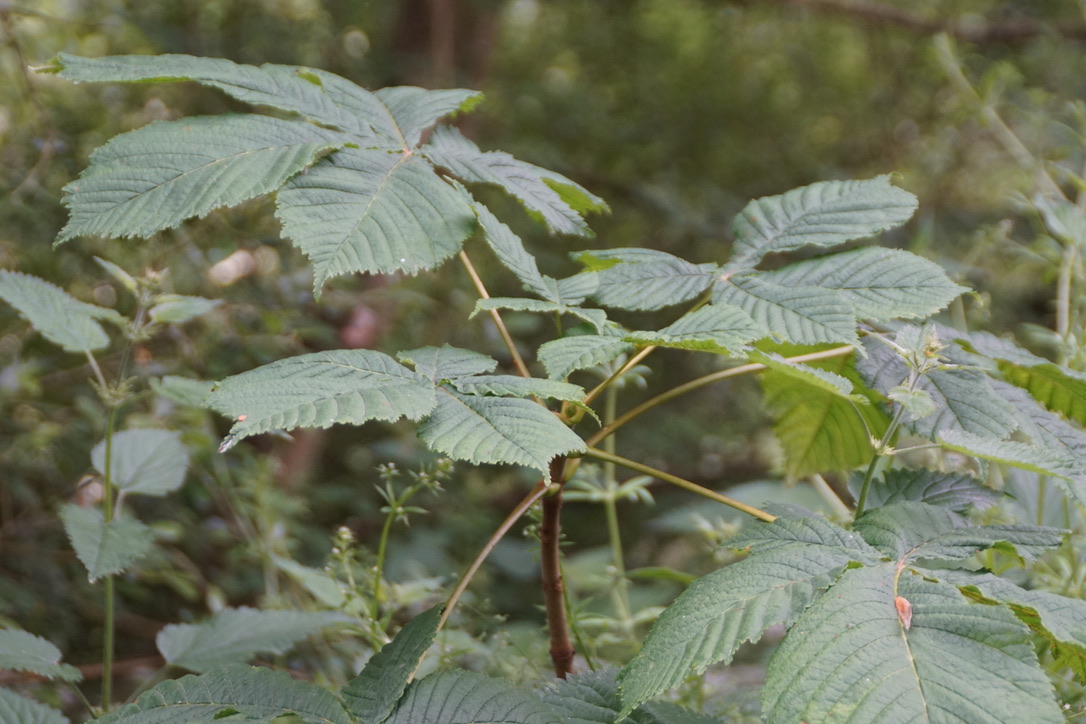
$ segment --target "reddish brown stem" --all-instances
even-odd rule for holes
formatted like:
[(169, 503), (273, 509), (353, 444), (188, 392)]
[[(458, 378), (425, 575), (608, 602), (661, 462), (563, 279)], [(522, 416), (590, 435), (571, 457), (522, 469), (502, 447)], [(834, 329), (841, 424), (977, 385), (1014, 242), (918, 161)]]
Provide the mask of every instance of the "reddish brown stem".
[(566, 615), (564, 589), (560, 559), (560, 515), (562, 504), (562, 485), (567, 459), (561, 456), (552, 461), (550, 472), (554, 491), (542, 499), (542, 518), (540, 530), (541, 552), (541, 574), (550, 642), (550, 653), (556, 676), (563, 679), (573, 672), (573, 661), (575, 652), (571, 639)]

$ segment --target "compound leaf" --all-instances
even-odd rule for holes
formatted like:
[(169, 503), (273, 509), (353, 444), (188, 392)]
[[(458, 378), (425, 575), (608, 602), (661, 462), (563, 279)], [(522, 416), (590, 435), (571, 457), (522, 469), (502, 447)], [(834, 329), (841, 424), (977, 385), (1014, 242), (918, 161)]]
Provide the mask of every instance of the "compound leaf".
[(198, 672), (205, 672), (218, 665), (245, 662), (259, 653), (283, 653), (305, 638), (330, 625), (351, 622), (351, 618), (337, 612), (323, 612), (260, 610), (243, 607), (222, 609), (205, 622), (197, 624), (172, 624), (163, 628), (156, 638), (157, 647), (169, 664)]
[(732, 265), (742, 268), (754, 267), (767, 253), (789, 251), (808, 246), (834, 246), (852, 240), (869, 237), (903, 224), (911, 218), (917, 206), (917, 198), (911, 194), (890, 185), (888, 175), (868, 180), (820, 182), (779, 195), (751, 201), (736, 218), (732, 225), (735, 238)]
[(6, 270), (0, 270), (0, 297), (15, 308), (35, 329), (51, 342), (70, 352), (88, 352), (105, 348), (109, 343), (109, 338), (98, 321), (103, 319), (122, 325), (125, 319), (114, 310), (79, 301), (55, 285), (33, 276)]
[(98, 724), (216, 724), (232, 714), (239, 714), (249, 721), (270, 722), (281, 716), (293, 715), (304, 724), (355, 724), (354, 720), (330, 691), (314, 684), (293, 679), (288, 673), (240, 665), (229, 665), (216, 668), (200, 676), (190, 675), (163, 682), (139, 695), (135, 701), (98, 720)]
[(565, 724), (537, 695), (507, 682), (464, 670), (437, 672), (411, 684), (397, 707), (382, 724), (416, 724), (423, 721), (429, 724)]
[(61, 507), (59, 514), (70, 541), (78, 557), (88, 571), (88, 578), (92, 583), (104, 576), (119, 573), (149, 552), (153, 544), (152, 531), (140, 521), (132, 518), (115, 518), (106, 524), (102, 512), (96, 508), (87, 508), (72, 504), (67, 504)]
[[(13, 629), (0, 629), (0, 669), (30, 672), (49, 679), (75, 683), (82, 679), (82, 674), (76, 667), (61, 663), (62, 654), (57, 647), (45, 639), (25, 631)], [(0, 716), (0, 721), (6, 721)]]
[(16, 724), (69, 724), (69, 720), (58, 711), (44, 704), (21, 695), (9, 689), (0, 689), (0, 721)]
[(389, 356), (370, 350), (338, 350), (302, 355), (278, 361), (228, 378), (216, 384), (206, 401), (208, 406), (236, 420), (226, 446), (245, 437), (277, 429), (291, 429), (299, 427), (328, 427), (337, 423), (360, 424), (369, 420), (393, 421), (403, 417), (417, 421), (430, 412), (436, 403), (434, 388), (430, 380), (398, 363)]
[(553, 379), (563, 379), (574, 371), (591, 367), (609, 362), (633, 350), (635, 346), (619, 337), (604, 335), (579, 335), (557, 339), (545, 343), (538, 349), (538, 358), (546, 370), (549, 377)]
[[(188, 464), (188, 453), (182, 442), (180, 433), (176, 431), (148, 429), (122, 431), (114, 434), (112, 447), (110, 479), (112, 484), (125, 491), (149, 495), (163, 495), (179, 488), (184, 480)], [(102, 440), (91, 452), (92, 463), (99, 472), (105, 474), (106, 443)]]
[(603, 306), (629, 310), (652, 311), (691, 300), (709, 288), (718, 269), (715, 264), (694, 264), (664, 252), (648, 249), (628, 248), (615, 250), (601, 250), (580, 252), (576, 257), (594, 271), (598, 284), (592, 296)]
[(713, 302), (734, 305), (744, 310), (763, 328), (767, 336), (771, 335), (796, 344), (855, 343), (857, 339), (855, 311), (841, 296), (831, 290), (807, 286), (785, 286), (766, 281), (758, 276), (740, 276), (716, 283)]

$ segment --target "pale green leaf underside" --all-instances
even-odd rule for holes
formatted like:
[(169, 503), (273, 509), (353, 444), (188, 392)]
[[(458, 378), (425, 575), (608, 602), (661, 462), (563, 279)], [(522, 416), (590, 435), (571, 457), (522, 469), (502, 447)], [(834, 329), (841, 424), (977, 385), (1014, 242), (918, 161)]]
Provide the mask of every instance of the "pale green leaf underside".
[(131, 564), (145, 555), (153, 546), (153, 536), (151, 530), (139, 520), (128, 518), (115, 518), (107, 524), (100, 510), (68, 504), (61, 508), (59, 514), (70, 541), (78, 557), (88, 571), (88, 578), (92, 582), (105, 576), (122, 572)]
[(763, 276), (765, 280), (785, 286), (813, 286), (836, 290), (851, 304), (859, 318), (881, 321), (897, 318), (924, 318), (937, 313), (967, 289), (952, 282), (938, 264), (906, 251), (874, 247), (859, 249), (792, 264)]
[(853, 344), (857, 341), (855, 310), (834, 291), (806, 286), (784, 286), (765, 281), (760, 276), (741, 276), (717, 283), (714, 290), (714, 303), (730, 304), (741, 308), (763, 328), (766, 336), (773, 336), (796, 344), (845, 343)]
[(386, 273), (405, 271), (411, 273), (434, 268), (459, 251), (464, 240), (473, 233), (477, 221), (468, 197), (438, 177), (427, 163), (416, 156), (345, 147), (289, 181), (278, 194), (277, 215), (283, 225), (283, 232), (312, 260), (317, 290), (331, 277), (355, 272)]
[(549, 377), (553, 379), (563, 379), (574, 371), (591, 367), (609, 362), (634, 349), (633, 345), (618, 337), (597, 335), (582, 335), (562, 338), (545, 343), (538, 349), (538, 358), (546, 370)]
[(0, 270), (0, 298), (12, 306), (40, 333), (51, 342), (70, 352), (87, 352), (101, 349), (109, 345), (109, 338), (98, 321), (104, 319), (121, 325), (123, 318), (114, 310), (79, 301), (55, 285), (33, 276), (6, 270)]
[(90, 167), (76, 180), (67, 185), (64, 202), (71, 212), (69, 220), (57, 239), (57, 244), (80, 235), (145, 237), (221, 207), (232, 205), (278, 189), (286, 180), (312, 164), (322, 152), (341, 146), (346, 138), (304, 122), (281, 120), (261, 115), (225, 115), (156, 123), (116, 137), (93, 153)]
[(194, 296), (174, 295), (161, 296), (158, 301), (149, 311), (149, 315), (154, 322), (165, 324), (174, 323), (179, 324), (203, 315), (221, 304), (223, 300), (213, 300)]
[(487, 355), (467, 349), (456, 348), (446, 344), (440, 347), (431, 346), (399, 352), (397, 356), (400, 361), (413, 365), (416, 371), (436, 384), (445, 379), (454, 379), (491, 372), (496, 368), (497, 362)]
[(540, 217), (553, 232), (588, 236), (592, 235), (579, 210), (567, 202), (555, 187), (567, 187), (583, 199), (592, 199), (594, 208), (606, 208), (603, 202), (570, 180), (530, 164), (518, 160), (503, 152), (484, 152), (454, 128), (444, 126), (436, 129), (428, 144), (421, 150), (432, 163), (447, 170), (465, 182), (497, 185), (513, 196), (529, 210)]
[(452, 387), (463, 394), (527, 398), (533, 396), (564, 401), (577, 402), (584, 398), (585, 390), (580, 386), (556, 380), (523, 377), (512, 375), (486, 375), (454, 379), (450, 383)]
[(869, 237), (905, 223), (913, 215), (918, 201), (912, 194), (891, 186), (886, 175), (869, 180), (820, 182), (779, 195), (751, 201), (733, 222), (733, 231), (736, 237), (732, 264), (747, 268), (754, 267), (766, 253), (790, 251), (807, 246), (834, 246), (851, 240)]
[[(886, 472), (884, 476), (873, 481), (869, 491), (868, 505), (873, 508), (897, 502), (908, 501), (920, 502), (949, 509), (961, 513), (972, 507), (983, 509), (990, 507), (1004, 497), (1001, 493), (985, 486), (977, 479), (967, 474), (945, 473), (923, 469), (894, 469)], [(849, 487), (854, 496), (858, 496), (862, 478), (861, 473), (850, 478)]]
[(434, 640), (439, 625), (443, 607), (437, 606), (411, 619), (397, 635), (368, 661), (362, 671), (341, 690), (341, 695), (351, 713), (362, 722), (381, 723), (393, 709), (408, 685), (422, 658)]
[(939, 435), (937, 441), (945, 448), (975, 457), (1041, 474), (1070, 479), (1079, 473), (1081, 466), (1077, 461), (1055, 449), (1037, 446), (1027, 443), (999, 439), (957, 430), (944, 430)]
[(356, 724), (333, 694), (328, 690), (310, 683), (293, 679), (288, 673), (240, 665), (231, 665), (217, 668), (202, 676), (188, 675), (179, 679), (166, 681), (139, 695), (134, 702), (98, 720), (98, 724), (214, 724), (235, 711), (253, 721), (268, 722), (280, 716), (294, 714), (305, 724)]
[(529, 467), (547, 475), (550, 461), (557, 456), (585, 450), (583, 441), (546, 408), (530, 400), (467, 395), (445, 388), (440, 388), (436, 410), (418, 427), (418, 435), (430, 448), (456, 459), (474, 463), (511, 464)]
[(437, 672), (411, 684), (396, 709), (382, 724), (524, 724), (564, 724), (563, 720), (546, 706), (541, 699), (532, 693), (502, 680), (463, 670)]
[(482, 99), (482, 94), (477, 91), (461, 89), (442, 89), (430, 90), (409, 86), (381, 88), (372, 94), (379, 99), (393, 119), (405, 147), (414, 148), (418, 145), (423, 131), (431, 127), (440, 119), (461, 110), (466, 110)]
[[(188, 464), (188, 453), (178, 431), (143, 429), (119, 431), (113, 437), (111, 461), (111, 483), (121, 489), (133, 493), (148, 495), (163, 495), (179, 488), (184, 480)], [(101, 441), (91, 452), (92, 463), (100, 473), (105, 473), (105, 441)]]
[(218, 383), (206, 401), (207, 406), (237, 420), (230, 432), (234, 440), (272, 430), (302, 427), (328, 427), (334, 424), (359, 424), (371, 420), (393, 421), (403, 417), (418, 421), (431, 411), (436, 403), (434, 388), (430, 380), (404, 367), (388, 356), (372, 350), (338, 350), (303, 355), (278, 361), (228, 378)]
[[(60, 662), (62, 655), (59, 649), (49, 641), (25, 631), (13, 629), (0, 629), (0, 670), (27, 671), (49, 679), (70, 682), (76, 682), (82, 680), (82, 674), (76, 667)], [(0, 716), (0, 722), (5, 720)]]
[[(896, 579), (896, 563), (850, 570), (797, 620), (792, 630), (803, 634), (787, 636), (769, 662), (762, 698), (766, 720), (772, 724), (833, 721), (845, 724), (867, 724), (871, 722), (984, 721), (1062, 722), (1051, 685), (1037, 661), (1025, 627), (1005, 608), (968, 604), (954, 587), (925, 580), (906, 572)], [(895, 607), (895, 596), (900, 596), (912, 605), (911, 629), (905, 629)]]
[(301, 640), (333, 624), (351, 622), (350, 618), (335, 612), (320, 612), (260, 610), (244, 608), (223, 609), (206, 621), (198, 624), (171, 624), (162, 629), (156, 637), (156, 645), (168, 664), (198, 672), (204, 672), (215, 666), (230, 663), (243, 663), (259, 653), (284, 653)]
[(629, 310), (652, 311), (691, 300), (708, 289), (714, 280), (717, 266), (713, 264), (695, 264), (661, 251), (631, 248), (633, 249), (584, 251), (577, 255), (579, 259), (615, 260), (619, 262), (599, 269), (595, 272), (598, 285), (592, 296), (603, 306)]
[(69, 724), (69, 720), (58, 711), (44, 704), (20, 695), (10, 689), (0, 689), (0, 722), (10, 722), (14, 724)]
[(473, 207), (477, 215), (485, 240), (503, 265), (517, 277), (525, 289), (550, 300), (548, 285), (543, 274), (539, 270), (535, 259), (525, 248), (521, 239), (505, 224), (497, 219), (489, 209), (481, 204), (475, 203)]
[(650, 345), (736, 355), (750, 342), (762, 336), (765, 331), (740, 308), (725, 304), (714, 304), (700, 307), (684, 315), (673, 323), (657, 331), (636, 331), (623, 336), (626, 341), (642, 345)]

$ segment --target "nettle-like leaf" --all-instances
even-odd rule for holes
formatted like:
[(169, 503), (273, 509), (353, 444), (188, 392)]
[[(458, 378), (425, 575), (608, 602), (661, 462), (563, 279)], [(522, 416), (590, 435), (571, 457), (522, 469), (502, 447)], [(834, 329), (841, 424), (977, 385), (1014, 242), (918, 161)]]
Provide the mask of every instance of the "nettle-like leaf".
[(820, 182), (776, 196), (751, 201), (736, 218), (732, 225), (735, 236), (731, 266), (743, 269), (754, 267), (767, 253), (791, 251), (807, 246), (828, 247), (871, 236), (903, 224), (911, 218), (917, 206), (917, 198), (911, 194), (890, 185), (888, 175), (869, 180)]
[(0, 629), (0, 670), (26, 671), (49, 679), (68, 682), (78, 682), (83, 678), (81, 672), (76, 667), (61, 663), (62, 654), (58, 648), (47, 640), (28, 632), (14, 629)]
[(120, 573), (151, 550), (154, 541), (151, 529), (137, 519), (120, 517), (106, 523), (102, 512), (95, 508), (87, 508), (72, 504), (65, 504), (58, 513), (75, 552), (88, 571), (88, 577), (91, 583), (105, 576)]
[(688, 676), (703, 672), (710, 664), (729, 661), (742, 643), (759, 639), (766, 629), (775, 624), (788, 625), (855, 560), (870, 561), (875, 551), (858, 537), (817, 518), (796, 521), (779, 517), (774, 524), (756, 524), (754, 536), (728, 542), (731, 547), (751, 546), (757, 553), (696, 580), (659, 618), (639, 652), (624, 670), (620, 678), (624, 715), (641, 702), (682, 683)]
[[(993, 505), (1003, 497), (1003, 493), (984, 486), (981, 481), (967, 474), (955, 473), (945, 473), (923, 469), (894, 469), (873, 480), (869, 490), (867, 503), (873, 508), (903, 501), (921, 502), (962, 513), (973, 507), (983, 510)], [(858, 497), (863, 478), (862, 473), (850, 477), (849, 490)]]
[(657, 331), (637, 331), (626, 334), (622, 339), (640, 345), (651, 345), (699, 351), (705, 351), (735, 356), (741, 352), (747, 344), (763, 336), (764, 332), (760, 325), (756, 324), (747, 313), (740, 308), (725, 304), (714, 304), (700, 307), (687, 313), (671, 324)]
[(710, 287), (718, 270), (716, 264), (695, 264), (661, 251), (637, 248), (585, 251), (574, 255), (586, 268), (595, 274), (598, 285), (592, 296), (603, 306), (623, 309), (645, 311), (657, 310), (693, 299)]
[(320, 612), (261, 610), (242, 607), (234, 609), (223, 609), (204, 622), (197, 624), (172, 624), (163, 628), (156, 637), (156, 645), (168, 664), (198, 672), (205, 672), (222, 664), (246, 662), (258, 653), (284, 653), (301, 640), (331, 625), (349, 623), (354, 619), (336, 612)]
[(230, 377), (216, 384), (206, 403), (209, 407), (237, 420), (226, 442), (226, 447), (243, 438), (272, 430), (302, 427), (327, 427), (338, 423), (359, 424), (371, 420), (393, 421), (403, 417), (418, 421), (436, 406), (435, 386), (429, 379), (403, 366), (387, 355), (371, 350), (339, 350), (308, 354), (282, 360)]
[(242, 716), (242, 720), (268, 722), (280, 717), (297, 717), (286, 720), (306, 724), (357, 724), (332, 692), (314, 684), (293, 679), (288, 673), (240, 665), (218, 667), (200, 676), (187, 675), (179, 679), (166, 681), (140, 694), (135, 701), (96, 721), (100, 724), (214, 724), (233, 715)]
[(946, 430), (939, 434), (937, 440), (944, 448), (952, 450), (974, 457), (1027, 470), (1043, 475), (1050, 475), (1058, 478), (1071, 479), (1080, 474), (1081, 466), (1080, 462), (1069, 455), (1054, 449), (1016, 441), (1003, 440), (993, 437), (978, 435), (958, 430)]
[[(147, 429), (121, 431), (113, 435), (111, 461), (110, 482), (122, 490), (132, 493), (160, 496), (176, 490), (183, 483), (188, 465), (188, 453), (180, 438), (180, 433), (176, 431)], [(92, 463), (100, 473), (106, 474), (106, 441), (101, 441), (91, 452)]]
[(340, 693), (349, 710), (358, 720), (367, 724), (379, 724), (385, 720), (399, 701), (418, 667), (421, 660), (435, 639), (444, 606), (437, 606), (415, 617), (387, 644), (368, 661), (362, 671), (343, 688)]
[(99, 322), (105, 320), (120, 325), (124, 324), (124, 318), (114, 310), (79, 301), (55, 285), (33, 276), (7, 270), (0, 270), (0, 298), (12, 306), (40, 333), (51, 342), (70, 352), (88, 352), (105, 348), (109, 343), (109, 338)]
[(0, 721), (21, 724), (69, 724), (69, 720), (58, 711), (46, 705), (21, 695), (9, 689), (0, 689)]
[(416, 724), (423, 721), (429, 724), (565, 724), (561, 718), (533, 693), (502, 680), (463, 670), (437, 672), (410, 684), (395, 710), (382, 724)]
[(745, 275), (718, 281), (714, 288), (713, 303), (732, 305), (741, 308), (763, 328), (764, 334), (797, 344), (844, 343), (854, 344), (857, 340), (855, 311), (843, 298), (832, 290), (809, 286), (785, 286), (766, 281), (760, 275)]
[(592, 236), (580, 213), (591, 210), (606, 210), (607, 206), (602, 200), (568, 179), (549, 171), (518, 160), (503, 152), (484, 152), (452, 127), (439, 127), (432, 135), (429, 143), (421, 148), (421, 152), (431, 163), (448, 170), (464, 182), (497, 185), (516, 198), (532, 213), (542, 219), (552, 232)]
[(634, 345), (619, 337), (608, 335), (578, 335), (561, 338), (544, 343), (539, 349), (537, 355), (546, 370), (549, 377), (553, 379), (563, 379), (575, 371), (592, 367), (610, 362), (634, 350)]
[(1050, 681), (1038, 664), (1027, 628), (1006, 608), (971, 604), (953, 587), (900, 570), (896, 561), (847, 571), (828, 593), (814, 602), (796, 621), (791, 635), (786, 636), (769, 662), (762, 700), (766, 721), (776, 724), (822, 721), (861, 723), (879, 720), (892, 711), (894, 721), (993, 721), (1063, 722)]
[(640, 707), (626, 718), (617, 719), (622, 709), (617, 680), (618, 669), (613, 667), (569, 676), (556, 682), (542, 691), (542, 698), (554, 711), (563, 717), (564, 724), (720, 724), (720, 720), (669, 704), (649, 702)]
[(952, 282), (938, 264), (906, 251), (874, 247), (858, 249), (791, 264), (779, 270), (762, 275), (762, 279), (782, 286), (812, 286), (836, 290), (849, 302), (860, 319), (884, 321), (896, 318), (924, 318), (939, 312), (967, 289)]

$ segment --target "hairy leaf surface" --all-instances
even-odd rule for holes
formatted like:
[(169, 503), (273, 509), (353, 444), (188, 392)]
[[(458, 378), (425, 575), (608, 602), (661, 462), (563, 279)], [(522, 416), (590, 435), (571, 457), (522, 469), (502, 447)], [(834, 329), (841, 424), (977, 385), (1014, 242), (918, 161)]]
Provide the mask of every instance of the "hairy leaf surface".
[(59, 515), (76, 554), (87, 570), (89, 579), (92, 583), (105, 576), (120, 573), (149, 552), (153, 544), (153, 536), (150, 528), (138, 520), (131, 518), (115, 518), (106, 524), (102, 512), (96, 508), (87, 508), (72, 504), (66, 504), (59, 510)]
[[(966, 474), (941, 472), (923, 469), (894, 469), (886, 472), (883, 476), (872, 481), (867, 500), (869, 506), (873, 508), (903, 501), (919, 502), (948, 509), (962, 514), (972, 507), (983, 510), (998, 502), (1004, 494), (987, 487), (978, 479)], [(850, 491), (858, 497), (863, 478), (862, 474), (855, 474), (849, 481)]]
[(633, 351), (634, 345), (618, 337), (607, 335), (579, 335), (557, 339), (545, 343), (538, 349), (538, 358), (546, 370), (549, 377), (553, 379), (562, 379), (575, 371), (610, 362), (622, 355)]
[(70, 682), (78, 682), (83, 678), (80, 670), (73, 666), (61, 663), (62, 654), (57, 647), (45, 639), (25, 631), (14, 629), (0, 629), (0, 670), (27, 671), (49, 679)]
[(806, 286), (789, 287), (765, 281), (759, 276), (740, 276), (716, 284), (714, 291), (714, 303), (730, 304), (743, 309), (764, 329), (766, 336), (772, 336), (797, 344), (856, 343), (855, 313), (852, 307), (832, 290)]
[(473, 206), (485, 239), (501, 263), (518, 278), (526, 290), (530, 291), (550, 301), (556, 301), (549, 297), (550, 288), (546, 277), (540, 272), (535, 258), (525, 248), (521, 239), (505, 224), (498, 220), (486, 206), (475, 202)]
[(708, 289), (715, 280), (716, 264), (695, 264), (661, 251), (637, 248), (585, 251), (575, 257), (595, 272), (598, 285), (592, 296), (603, 306), (630, 310), (651, 311), (689, 301)]
[(352, 622), (351, 618), (336, 612), (323, 612), (264, 610), (242, 607), (222, 609), (205, 622), (197, 624), (172, 624), (163, 628), (156, 637), (157, 647), (169, 664), (198, 672), (205, 672), (216, 666), (231, 663), (243, 663), (259, 653), (284, 653), (301, 640), (330, 625)]
[(12, 305), (31, 326), (51, 342), (70, 352), (88, 352), (105, 348), (110, 340), (98, 320), (107, 320), (117, 324), (124, 324), (124, 318), (114, 310), (79, 301), (58, 287), (39, 278), (13, 271), (0, 270), (0, 298)]
[(460, 111), (468, 110), (482, 99), (482, 94), (476, 91), (460, 89), (442, 89), (430, 90), (409, 86), (381, 88), (373, 93), (382, 103), (393, 120), (404, 149), (413, 149), (419, 144), (423, 131), (431, 127), (441, 118)]
[(566, 724), (538, 696), (505, 681), (462, 670), (437, 672), (411, 684), (397, 708), (383, 724), (416, 724), (423, 722), (430, 724)]
[(398, 360), (413, 365), (416, 371), (436, 384), (444, 380), (488, 373), (496, 368), (497, 362), (487, 355), (470, 350), (444, 345), (440, 347), (430, 346), (398, 353)]
[(751, 201), (736, 218), (733, 224), (735, 239), (732, 264), (745, 268), (754, 267), (767, 253), (789, 251), (808, 246), (834, 246), (851, 240), (865, 238), (904, 224), (915, 212), (918, 200), (911, 194), (890, 185), (888, 175), (868, 180), (820, 182), (779, 195)]
[(69, 724), (69, 720), (58, 711), (46, 705), (16, 693), (11, 689), (0, 689), (0, 721), (15, 724)]
[(288, 673), (240, 665), (221, 666), (200, 676), (187, 675), (179, 679), (165, 681), (139, 695), (135, 701), (98, 720), (99, 724), (214, 724), (235, 713), (253, 721), (270, 722), (281, 716), (293, 715), (304, 724), (356, 724), (333, 694), (320, 686), (293, 679)]
[[(110, 478), (112, 484), (130, 493), (160, 496), (178, 489), (184, 481), (189, 459), (187, 450), (181, 440), (181, 435), (178, 431), (147, 429), (137, 429), (118, 432), (113, 435)], [(105, 474), (106, 466), (106, 444), (103, 439), (91, 452), (91, 462), (99, 472)]]

